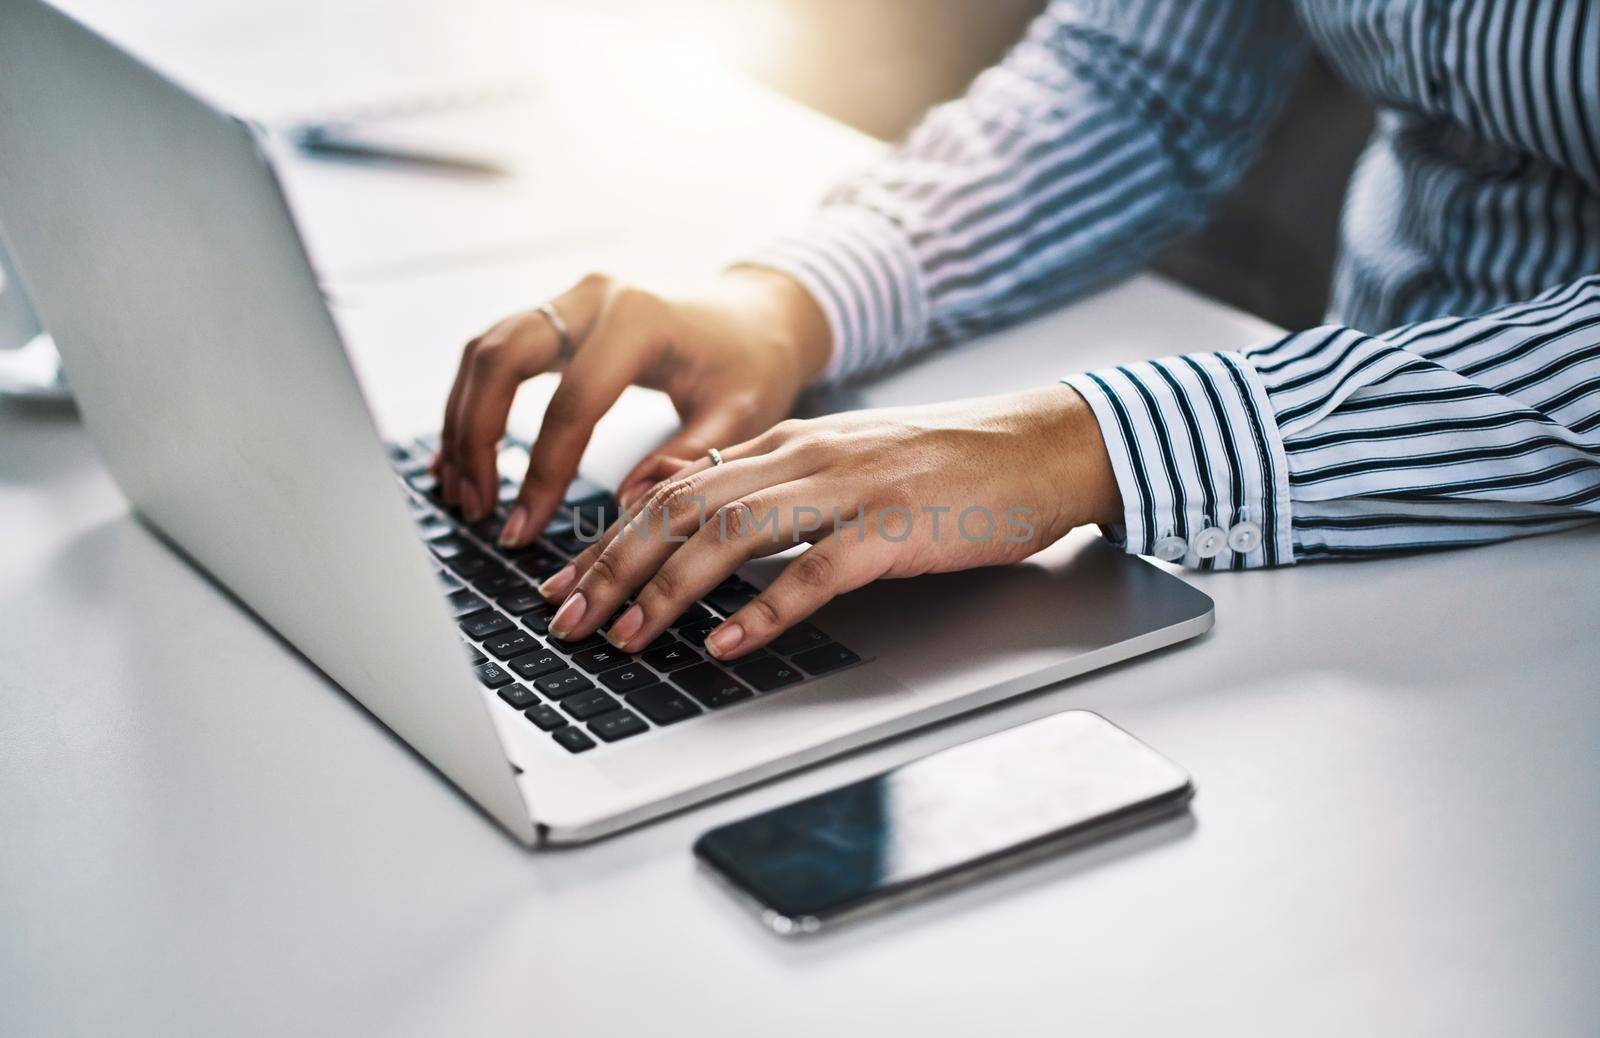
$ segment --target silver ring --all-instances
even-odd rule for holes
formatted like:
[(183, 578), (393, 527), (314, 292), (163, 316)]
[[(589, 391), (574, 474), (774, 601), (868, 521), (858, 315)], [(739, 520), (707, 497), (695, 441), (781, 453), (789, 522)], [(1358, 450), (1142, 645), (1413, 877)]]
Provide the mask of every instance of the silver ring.
[(718, 449), (713, 447), (708, 450), (708, 455), (714, 467), (720, 466), (724, 464), (724, 459), (721, 453)]
[(544, 316), (550, 323), (558, 338), (558, 358), (562, 360), (570, 360), (576, 352), (576, 347), (566, 323), (559, 313), (551, 303), (546, 302), (536, 307), (536, 311)]

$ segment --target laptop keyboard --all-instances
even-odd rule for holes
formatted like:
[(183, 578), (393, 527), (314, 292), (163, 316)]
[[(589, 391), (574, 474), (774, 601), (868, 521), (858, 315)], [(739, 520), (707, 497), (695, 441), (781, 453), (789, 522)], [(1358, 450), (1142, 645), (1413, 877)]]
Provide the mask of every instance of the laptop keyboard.
[(539, 594), (536, 587), (589, 545), (577, 532), (601, 529), (619, 515), (616, 501), (606, 490), (579, 478), (569, 489), (565, 506), (533, 545), (513, 552), (500, 551), (496, 543), (517, 490), (511, 480), (502, 480), (499, 506), (492, 517), (469, 525), (444, 504), (428, 468), (437, 443), (426, 437), (414, 443), (390, 445), (390, 457), (403, 485), (408, 511), (433, 556), (435, 573), (478, 680), (559, 747), (576, 755), (798, 685), (860, 662), (857, 655), (808, 622), (800, 624), (757, 652), (725, 666), (711, 659), (702, 648), (709, 633), (752, 598), (757, 589), (735, 575), (679, 615), (667, 632), (636, 654), (620, 651), (598, 634), (571, 644), (549, 636), (548, 624), (556, 609)]

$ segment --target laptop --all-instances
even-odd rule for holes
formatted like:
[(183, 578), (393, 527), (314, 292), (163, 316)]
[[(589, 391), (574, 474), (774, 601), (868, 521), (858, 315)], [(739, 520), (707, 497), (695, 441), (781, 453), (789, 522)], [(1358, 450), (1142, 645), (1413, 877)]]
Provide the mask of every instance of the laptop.
[(581, 548), (587, 527), (616, 506), (604, 488), (578, 480), (561, 515), (531, 549), (508, 555), (495, 548), (496, 520), (468, 526), (440, 504), (425, 468), (432, 443), (381, 441), (271, 163), (251, 126), (212, 107), (40, 0), (0, 0), (0, 218), (16, 264), (62, 352), (86, 427), (135, 512), (148, 526), (369, 710), (525, 845), (583, 842), (802, 766), (1196, 636), (1212, 625), (1211, 599), (1171, 575), (1080, 530), (1021, 565), (879, 583), (841, 597), (755, 659), (722, 666), (701, 651), (706, 631), (768, 580), (782, 560), (751, 564), (692, 608), (654, 645), (631, 657), (596, 639), (566, 645), (548, 636), (549, 607), (534, 593), (534, 583)]

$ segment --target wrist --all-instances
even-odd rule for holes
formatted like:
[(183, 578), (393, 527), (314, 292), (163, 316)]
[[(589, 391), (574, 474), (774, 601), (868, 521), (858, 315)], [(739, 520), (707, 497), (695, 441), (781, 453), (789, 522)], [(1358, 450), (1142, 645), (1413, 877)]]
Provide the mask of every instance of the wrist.
[(782, 352), (802, 386), (812, 382), (826, 369), (832, 357), (833, 347), (832, 334), (825, 313), (810, 292), (795, 278), (774, 269), (741, 263), (724, 271), (723, 280), (750, 301), (763, 325), (763, 332), (772, 338), (769, 348)]
[(1059, 384), (1034, 391), (1049, 419), (1047, 463), (1051, 478), (1060, 495), (1069, 527), (1088, 524), (1113, 525), (1122, 521), (1123, 505), (1112, 462), (1097, 418), (1091, 406), (1079, 392), (1069, 385)]

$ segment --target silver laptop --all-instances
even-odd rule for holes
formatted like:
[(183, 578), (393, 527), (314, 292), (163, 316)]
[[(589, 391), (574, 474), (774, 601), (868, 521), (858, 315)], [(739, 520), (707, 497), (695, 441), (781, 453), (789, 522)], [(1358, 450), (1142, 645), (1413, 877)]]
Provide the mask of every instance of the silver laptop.
[(62, 349), (86, 426), (137, 513), (172, 546), (288, 640), (525, 844), (588, 840), (788, 770), (1192, 637), (1211, 627), (1212, 601), (1183, 582), (1080, 531), (1020, 566), (881, 583), (845, 596), (757, 660), (722, 668), (699, 651), (710, 622), (740, 604), (772, 571), (757, 563), (718, 589), (640, 657), (621, 657), (602, 642), (563, 645), (547, 637), (548, 610), (532, 593), (532, 583), (581, 545), (573, 525), (609, 506), (603, 489), (575, 484), (570, 509), (532, 550), (508, 557), (494, 550), (494, 527), (464, 527), (435, 502), (423, 464), (429, 445), (381, 443), (272, 168), (249, 126), (214, 109), (39, 0), (0, 0), (0, 221), (30, 292)]

